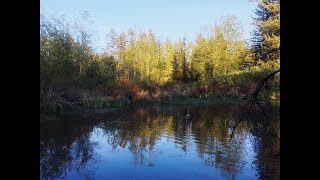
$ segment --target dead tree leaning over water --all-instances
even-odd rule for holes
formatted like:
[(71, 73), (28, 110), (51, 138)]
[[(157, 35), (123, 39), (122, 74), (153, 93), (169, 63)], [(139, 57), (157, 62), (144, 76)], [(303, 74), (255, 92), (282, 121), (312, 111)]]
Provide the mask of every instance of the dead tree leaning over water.
[[(267, 116), (266, 112), (265, 114), (265, 109), (259, 102), (257, 98), (258, 95), (264, 88), (267, 92), (267, 84), (268, 80), (272, 79), (276, 74), (280, 72), (280, 69), (278, 69), (262, 79), (253, 91), (250, 97), (247, 106), (246, 104), (247, 109), (239, 118), (239, 119), (235, 125), (234, 124), (233, 128), (229, 141), (230, 142), (233, 136), (233, 134), (236, 128), (243, 119), (251, 115), (253, 110), (256, 106), (257, 105), (261, 110), (264, 115)], [(264, 96), (264, 100), (263, 100), (270, 108), (270, 103), (267, 96)]]

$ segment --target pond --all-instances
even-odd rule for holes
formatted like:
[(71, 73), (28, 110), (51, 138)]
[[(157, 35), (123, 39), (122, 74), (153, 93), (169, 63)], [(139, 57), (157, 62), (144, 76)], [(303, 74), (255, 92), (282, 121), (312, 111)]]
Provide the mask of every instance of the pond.
[[(59, 120), (47, 122), (40, 124), (40, 179), (280, 179), (280, 135), (273, 137), (273, 143), (267, 143), (256, 133), (251, 130), (245, 121), (236, 128), (233, 138), (229, 141), (233, 127), (244, 106), (242, 105), (212, 105), (206, 106), (194, 105), (190, 106), (180, 105), (141, 105), (129, 107), (113, 112), (90, 116), (79, 114), (70, 114), (62, 116)], [(272, 128), (279, 128), (279, 119), (274, 119), (276, 125)]]

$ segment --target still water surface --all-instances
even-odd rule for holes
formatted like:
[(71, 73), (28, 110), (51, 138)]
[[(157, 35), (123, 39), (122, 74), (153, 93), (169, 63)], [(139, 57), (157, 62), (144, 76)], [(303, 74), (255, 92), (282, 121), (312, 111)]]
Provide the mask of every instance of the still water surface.
[(239, 105), (217, 106), (166, 106), (155, 105), (151, 106), (141, 106), (129, 107), (112, 113), (108, 113), (87, 117), (83, 115), (65, 115), (58, 121), (41, 123), (40, 132), (40, 179), (176, 179), (279, 179), (280, 172), (279, 167), (279, 153), (273, 153), (273, 146), (267, 146), (261, 139), (252, 134), (245, 123), (241, 123), (236, 130), (233, 139), (229, 142), (232, 128), (241, 109)]

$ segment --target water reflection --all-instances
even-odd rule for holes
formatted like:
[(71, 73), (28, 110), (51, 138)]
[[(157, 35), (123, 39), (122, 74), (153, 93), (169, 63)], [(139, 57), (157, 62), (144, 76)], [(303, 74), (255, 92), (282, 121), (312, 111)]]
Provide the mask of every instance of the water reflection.
[(280, 173), (280, 110), (280, 104), (273, 104), (264, 110), (266, 111), (262, 116), (260, 112), (253, 111), (254, 114), (247, 119), (247, 123), (249, 126), (251, 131), (254, 136), (255, 143), (254, 150), (257, 152), (256, 159), (254, 162), (258, 170), (259, 176), (263, 179), (279, 179)]
[(95, 142), (90, 141), (89, 137), (94, 127), (94, 124), (90, 124), (83, 122), (74, 124), (73, 122), (67, 121), (62, 121), (46, 124), (42, 124), (40, 131), (40, 171), (42, 178), (51, 179), (57, 178), (61, 178), (65, 177), (68, 173), (75, 169), (78, 175), (86, 179), (93, 179), (93, 177), (95, 166), (98, 162), (98, 158), (97, 154), (94, 154)]
[[(205, 179), (209, 178), (228, 179), (256, 179), (279, 178), (278, 166), (279, 162), (275, 160), (272, 165), (268, 160), (279, 157), (269, 156), (270, 152), (275, 150), (276, 144), (272, 147), (263, 145), (264, 139), (254, 132), (250, 133), (245, 122), (240, 124), (235, 131), (233, 139), (229, 143), (232, 127), (236, 122), (236, 118), (242, 107), (236, 106), (143, 106), (127, 108), (113, 113), (106, 114), (98, 120), (91, 119), (73, 120), (69, 117), (55, 123), (49, 123), (41, 127), (40, 152), (40, 177), (50, 179), (68, 176), (70, 180), (80, 176), (86, 179), (103, 179), (107, 177), (112, 179), (134, 177), (138, 179), (151, 178), (175, 179), (184, 177)], [(130, 169), (134, 168), (134, 172)]]

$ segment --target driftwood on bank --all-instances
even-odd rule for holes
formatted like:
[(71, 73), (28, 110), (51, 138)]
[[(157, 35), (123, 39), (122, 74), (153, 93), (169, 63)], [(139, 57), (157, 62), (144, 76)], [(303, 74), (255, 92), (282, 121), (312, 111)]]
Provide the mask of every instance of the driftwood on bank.
[(229, 141), (230, 142), (233, 136), (234, 132), (236, 128), (244, 118), (248, 116), (251, 112), (255, 105), (258, 105), (262, 110), (263, 108), (258, 101), (257, 98), (258, 95), (265, 86), (269, 79), (272, 79), (279, 71), (280, 73), (280, 69), (278, 69), (267, 76), (261, 80), (252, 93), (249, 99), (247, 106), (247, 110), (240, 116), (238, 121), (237, 122), (233, 127), (233, 128)]

